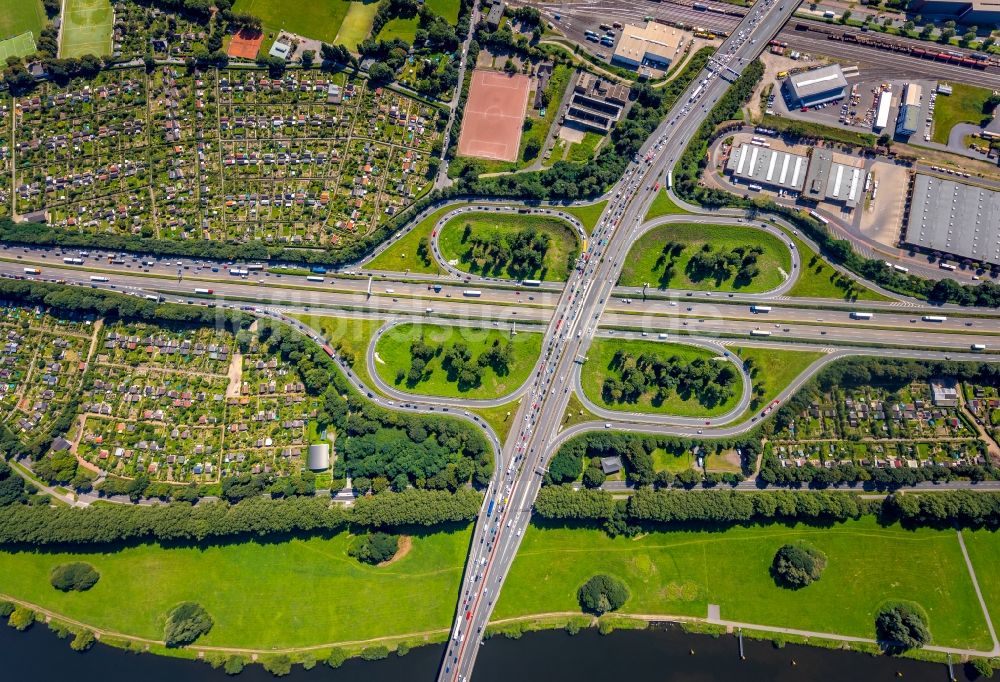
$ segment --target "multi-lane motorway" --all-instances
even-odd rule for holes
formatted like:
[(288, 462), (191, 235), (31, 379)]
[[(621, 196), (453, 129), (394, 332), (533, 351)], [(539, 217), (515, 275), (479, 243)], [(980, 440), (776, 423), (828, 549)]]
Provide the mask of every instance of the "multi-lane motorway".
[[(908, 299), (849, 303), (789, 296), (802, 265), (795, 248), (771, 222), (752, 223), (789, 243), (791, 271), (783, 283), (770, 292), (746, 294), (705, 291), (665, 291), (615, 286), (634, 241), (658, 222), (642, 222), (655, 195), (650, 188), (678, 158), (707, 113), (732, 81), (759, 53), (795, 10), (791, 0), (759, 0), (712, 59), (714, 71), (704, 70), (644, 145), (619, 182), (606, 194), (607, 207), (589, 236), (574, 217), (554, 207), (510, 208), (488, 205), (491, 210), (553, 213), (568, 220), (589, 246), (567, 283), (539, 283), (531, 286), (465, 274), (443, 261), (435, 229), (431, 250), (447, 274), (440, 276), (380, 273), (370, 277), (364, 263), (325, 275), (177, 259), (114, 256), (0, 245), (0, 276), (31, 277), (207, 305), (254, 308), (254, 312), (279, 318), (323, 344), (323, 333), (292, 317), (299, 312), (351, 312), (385, 320), (364, 358), (374, 386), (366, 385), (343, 358), (336, 358), (349, 379), (372, 399), (406, 411), (444, 411), (483, 427), (494, 446), (495, 471), (478, 518), (439, 680), (467, 680), (471, 675), (482, 634), (519, 545), (550, 456), (568, 437), (606, 425), (602, 420), (559, 430), (570, 395), (576, 392), (587, 403), (580, 381), (580, 366), (594, 337), (681, 341), (719, 350), (720, 357), (734, 362), (720, 342), (739, 337), (742, 343), (819, 350), (826, 354), (777, 396), (781, 401), (798, 389), (822, 364), (844, 356), (892, 346), (895, 357), (975, 359), (983, 355), (969, 352), (971, 343), (1000, 350), (1000, 317), (991, 311), (962, 311), (953, 306), (932, 306)], [(380, 382), (374, 363), (377, 339), (398, 321), (415, 319), (473, 326), (493, 325), (544, 334), (541, 353), (528, 382), (506, 395), (482, 401), (419, 397)], [(616, 429), (664, 434), (725, 436), (745, 432), (757, 422), (746, 414), (751, 382), (744, 376), (743, 394), (729, 414), (710, 420), (612, 412), (589, 404), (590, 409)], [(500, 405), (521, 398), (508, 438), (504, 443), (472, 409)], [(696, 213), (683, 221), (749, 225), (747, 216)], [(456, 208), (437, 222), (438, 227), (469, 208)], [(440, 207), (421, 212), (414, 224)]]
[[(585, 266), (572, 276), (561, 297), (543, 343), (543, 356), (531, 389), (518, 410), (516, 425), (503, 450), (505, 473), (502, 479), (491, 484), (474, 534), (452, 632), (439, 675), (439, 680), (464, 680), (471, 676), (483, 630), (515, 555), (541, 481), (551, 441), (555, 438), (568, 401), (570, 387), (565, 381), (578, 357), (584, 356), (631, 245), (634, 231), (638, 229), (654, 195), (646, 189), (649, 179), (658, 178), (675, 161), (708, 112), (730, 83), (712, 71), (704, 70), (677, 104), (676, 108), (643, 145), (639, 158), (652, 154), (651, 164), (631, 163), (593, 233)], [(762, 0), (751, 10), (713, 58), (716, 68), (729, 69), (730, 78), (754, 58), (794, 11), (795, 2), (779, 0)]]

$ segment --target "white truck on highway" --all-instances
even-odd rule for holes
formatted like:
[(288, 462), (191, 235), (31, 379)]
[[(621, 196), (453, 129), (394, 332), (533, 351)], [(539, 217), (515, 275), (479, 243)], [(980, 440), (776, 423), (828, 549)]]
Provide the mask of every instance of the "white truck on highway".
[(770, 336), (771, 332), (767, 330), (754, 329), (750, 331), (750, 336), (758, 336), (763, 337)]
[(751, 312), (755, 314), (765, 314), (771, 312), (771, 306), (751, 305), (750, 308)]
[(869, 320), (873, 319), (873, 313), (869, 312), (855, 311), (850, 314), (851, 318), (859, 320)]

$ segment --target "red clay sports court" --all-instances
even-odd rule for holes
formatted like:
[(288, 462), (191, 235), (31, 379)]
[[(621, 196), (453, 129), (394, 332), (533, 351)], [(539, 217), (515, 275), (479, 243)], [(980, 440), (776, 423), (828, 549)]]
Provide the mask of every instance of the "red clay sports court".
[(469, 97), (465, 108), (458, 148), (459, 155), (515, 162), (518, 156), (520, 140), (529, 92), (530, 80), (528, 76), (521, 74), (510, 75), (494, 71), (475, 70), (472, 77)]
[(242, 29), (231, 39), (227, 52), (228, 56), (234, 58), (254, 59), (256, 58), (264, 38), (263, 32), (258, 31), (252, 32)]

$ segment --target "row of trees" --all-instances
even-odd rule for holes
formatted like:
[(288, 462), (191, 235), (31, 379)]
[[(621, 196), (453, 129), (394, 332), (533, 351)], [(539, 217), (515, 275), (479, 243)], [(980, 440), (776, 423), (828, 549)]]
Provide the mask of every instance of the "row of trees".
[(350, 523), (369, 528), (388, 528), (400, 526), (434, 526), (447, 523), (467, 522), (475, 517), (482, 502), (481, 494), (466, 488), (455, 493), (410, 489), (400, 493), (389, 493), (358, 499), (353, 507), (347, 508), (323, 498), (305, 497), (278, 499), (254, 497), (235, 504), (219, 501), (195, 505), (178, 502), (156, 505), (100, 505), (79, 509), (75, 508), (17, 504), (0, 507), (0, 545), (21, 546), (82, 545), (145, 542), (201, 542), (233, 538), (264, 537), (294, 533), (312, 534), (340, 532)]
[(1000, 526), (1000, 493), (961, 490), (914, 493), (893, 493), (880, 500), (866, 499), (852, 492), (796, 491), (783, 490), (752, 492), (728, 490), (688, 492), (642, 488), (626, 500), (615, 500), (610, 492), (602, 490), (578, 490), (566, 485), (542, 487), (536, 499), (535, 510), (540, 518), (562, 522), (593, 522), (607, 524), (623, 513), (626, 523), (734, 525), (752, 522), (839, 522), (875, 514), (884, 522), (899, 522), (912, 526), (994, 528)]

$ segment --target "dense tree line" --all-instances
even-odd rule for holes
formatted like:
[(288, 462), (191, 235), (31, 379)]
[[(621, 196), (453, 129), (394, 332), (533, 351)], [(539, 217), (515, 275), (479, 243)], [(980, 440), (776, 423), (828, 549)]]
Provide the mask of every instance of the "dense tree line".
[(880, 500), (865, 499), (851, 492), (803, 491), (778, 490), (751, 492), (724, 490), (690, 492), (642, 488), (626, 500), (615, 500), (610, 492), (603, 490), (578, 490), (565, 485), (543, 487), (536, 498), (535, 511), (541, 519), (563, 522), (589, 522), (603, 524), (606, 530), (613, 530), (634, 524), (631, 529), (637, 532), (643, 524), (698, 524), (729, 525), (753, 522), (839, 522), (875, 514), (884, 523), (898, 522), (912, 526), (991, 528), (1000, 527), (1000, 493), (965, 490), (893, 493)]
[[(10, 465), (2, 458), (0, 458), (0, 508), (22, 502), (26, 500), (25, 484), (23, 478), (11, 469)], [(0, 441), (0, 447), (4, 446)]]
[(713, 407), (724, 403), (734, 395), (738, 376), (736, 371), (729, 363), (701, 358), (688, 361), (676, 355), (665, 357), (655, 353), (642, 353), (638, 356), (620, 347), (615, 353), (609, 366), (618, 376), (607, 376), (602, 386), (602, 397), (606, 402), (614, 404), (635, 404), (649, 392), (653, 392), (652, 403), (658, 405), (666, 401), (675, 393), (683, 397), (694, 397), (702, 406)]
[(530, 199), (562, 199), (577, 200), (600, 195), (621, 177), (627, 164), (685, 90), (706, 64), (712, 53), (712, 48), (704, 48), (695, 54), (677, 77), (663, 88), (654, 89), (642, 82), (633, 87), (634, 101), (626, 116), (611, 133), (608, 145), (602, 149), (595, 160), (582, 163), (559, 161), (545, 171), (522, 173), (479, 179), (476, 172), (461, 176), (459, 184), (464, 191), (479, 195), (503, 196)]
[(365, 527), (426, 526), (469, 521), (475, 517), (482, 502), (481, 494), (467, 488), (455, 493), (410, 489), (402, 493), (387, 493), (358, 499), (353, 508), (346, 508), (325, 498), (301, 497), (283, 499), (251, 498), (235, 504), (219, 501), (196, 505), (179, 502), (156, 505), (102, 505), (78, 508), (15, 504), (0, 508), (0, 546), (22, 546), (80, 545), (146, 542), (199, 542), (252, 537), (262, 538), (293, 533), (313, 534), (340, 532), (350, 523)]

